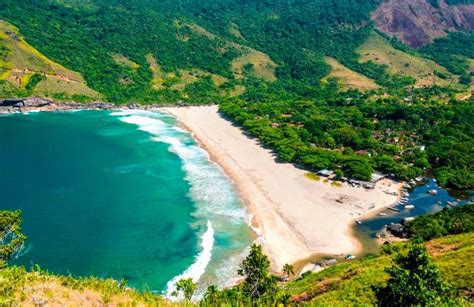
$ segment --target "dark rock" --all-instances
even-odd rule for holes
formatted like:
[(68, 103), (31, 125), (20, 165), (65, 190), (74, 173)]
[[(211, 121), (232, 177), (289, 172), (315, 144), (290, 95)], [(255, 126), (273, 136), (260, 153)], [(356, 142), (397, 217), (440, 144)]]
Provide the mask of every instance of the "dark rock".
[(322, 260), (315, 262), (315, 264), (321, 267), (326, 267), (336, 264), (338, 262), (337, 259), (330, 259), (328, 260)]
[(1, 106), (5, 107), (18, 105), (18, 104), (23, 102), (26, 99), (6, 99), (4, 100), (0, 100), (0, 106)]
[(470, 4), (454, 5), (447, 5), (445, 1), (439, 1), (437, 6), (433, 5), (432, 1), (420, 0), (385, 0), (372, 14), (372, 18), (379, 30), (390, 36), (394, 36), (410, 46), (416, 48), (429, 44), (433, 39), (447, 35), (447, 33), (458, 30), (463, 30), (470, 31), (474, 30), (474, 5)]
[(403, 225), (399, 223), (393, 223), (389, 225), (388, 224), (387, 229), (388, 231), (395, 236), (401, 238), (406, 238), (407, 236), (407, 234), (405, 230)]
[(52, 104), (53, 103), (49, 100), (41, 98), (28, 98), (23, 101), (25, 107), (42, 107), (47, 106)]

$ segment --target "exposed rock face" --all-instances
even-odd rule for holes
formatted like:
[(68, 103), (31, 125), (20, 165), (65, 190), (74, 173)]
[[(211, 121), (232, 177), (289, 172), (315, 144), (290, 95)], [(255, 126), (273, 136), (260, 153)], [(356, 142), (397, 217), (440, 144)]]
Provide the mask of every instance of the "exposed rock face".
[(449, 31), (464, 30), (474, 30), (474, 5), (465, 4), (461, 5), (449, 6), (442, 0), (438, 1), (439, 5), (435, 7), (427, 0), (384, 0), (380, 6), (372, 14), (372, 18), (375, 22), (378, 29), (383, 32), (391, 36), (395, 36), (408, 45), (415, 48), (421, 47), (431, 42), (435, 38), (446, 35)]
[(124, 105), (118, 106), (111, 103), (99, 102), (86, 103), (68, 102), (54, 102), (47, 99), (33, 97), (31, 98), (22, 98), (0, 99), (0, 114), (16, 113), (23, 112), (40, 111), (45, 112), (75, 110), (106, 110), (121, 109), (125, 110), (130, 109), (151, 110), (164, 107), (179, 106), (184, 107), (189, 105), (181, 102), (170, 104), (154, 104), (140, 105), (136, 103), (133, 103), (129, 105)]

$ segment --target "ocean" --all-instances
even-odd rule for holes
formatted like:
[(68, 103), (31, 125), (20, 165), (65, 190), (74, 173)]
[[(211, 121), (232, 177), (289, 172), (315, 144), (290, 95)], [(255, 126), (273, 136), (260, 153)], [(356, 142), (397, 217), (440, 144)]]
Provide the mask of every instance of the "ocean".
[(197, 145), (189, 133), (180, 128), (173, 117), (161, 112), (137, 111), (79, 111), (73, 112), (35, 113), (0, 116), (0, 209), (21, 209), (23, 213), (23, 229), (28, 238), (24, 247), (12, 263), (29, 267), (34, 264), (54, 273), (127, 279), (128, 285), (138, 289), (170, 294), (175, 280), (190, 277), (199, 282), (201, 291), (210, 283), (223, 286), (233, 281), (240, 261), (254, 238), (247, 224), (248, 215), (238, 197), (230, 180), (217, 165), (210, 161), (207, 153)]

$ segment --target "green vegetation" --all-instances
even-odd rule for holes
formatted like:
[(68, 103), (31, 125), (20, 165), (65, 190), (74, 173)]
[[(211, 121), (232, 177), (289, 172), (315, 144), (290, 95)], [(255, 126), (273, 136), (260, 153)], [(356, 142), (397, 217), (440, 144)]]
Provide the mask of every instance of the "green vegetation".
[[(405, 76), (414, 80), (416, 86), (430, 86), (437, 85), (446, 87), (451, 83), (455, 83), (451, 74), (448, 73), (447, 69), (432, 61), (424, 58), (415, 51), (395, 40), (391, 41), (383, 35), (377, 32), (373, 32), (365, 43), (357, 50), (360, 55), (360, 61), (365, 62), (371, 61), (380, 65), (385, 65), (391, 74), (396, 74)], [(439, 77), (436, 73), (442, 73), (444, 77)]]
[(436, 266), (432, 264), (425, 247), (415, 245), (409, 250), (407, 255), (398, 255), (394, 260), (394, 266), (386, 270), (390, 276), (385, 287), (377, 289), (377, 297), (379, 305), (384, 306), (409, 306), (420, 305), (425, 306), (429, 305), (436, 306), (447, 304), (454, 304), (449, 286), (442, 282), (440, 276), (439, 271)]
[[(184, 2), (139, 0), (130, 2), (93, 0), (85, 1), (28, 0), (24, 1), (4, 0), (0, 5), (0, 17), (16, 25), (35, 48), (12, 48), (21, 32), (4, 22), (0, 50), (0, 87), (2, 96), (45, 95), (55, 99), (88, 101), (100, 98), (117, 103), (172, 103), (183, 102), (197, 104), (221, 103), (221, 112), (277, 153), (280, 160), (296, 163), (311, 171), (330, 168), (344, 176), (367, 181), (375, 170), (392, 174), (401, 179), (409, 179), (428, 171), (433, 172), (442, 185), (460, 189), (474, 188), (472, 141), (473, 136), (472, 123), (473, 105), (466, 90), (470, 88), (470, 64), (474, 58), (473, 33), (454, 32), (419, 50), (414, 50), (375, 31), (369, 15), (378, 5), (377, 1), (363, 0), (248, 1), (222, 0), (204, 3), (194, 0)], [(34, 73), (13, 74), (11, 63), (23, 70), (21, 63), (35, 63)], [(18, 79), (21, 86), (13, 84), (10, 78)], [(28, 46), (21, 37), (21, 46)]]
[(421, 216), (410, 222), (405, 226), (411, 237), (416, 239), (425, 241), (452, 234), (456, 234), (470, 232), (474, 232), (474, 204), (469, 204), (450, 209), (446, 208), (439, 212), (433, 215)]
[(21, 35), (18, 29), (6, 22), (0, 20), (0, 97), (8, 97), (41, 96), (58, 100), (69, 100), (74, 99), (78, 96), (87, 97), (82, 101), (88, 101), (100, 98), (100, 94), (87, 87), (84, 80), (80, 74), (69, 70), (59, 64), (52, 61), (46, 57), (26, 42)]
[(178, 296), (179, 292), (183, 292), (182, 293), (184, 297), (187, 301), (190, 301), (196, 289), (197, 285), (193, 282), (192, 278), (186, 278), (188, 279), (183, 279), (179, 280), (176, 284), (176, 290), (177, 291), (173, 292), (173, 296)]
[(4, 268), (7, 262), (12, 256), (23, 244), (27, 237), (21, 232), (21, 227), (20, 227), (22, 219), (21, 216), (21, 211), (0, 211), (0, 269)]
[(442, 185), (463, 189), (470, 189), (474, 187), (473, 165), (474, 157), (471, 147), (474, 135), (472, 120), (474, 113), (474, 105), (470, 102), (457, 102), (453, 98), (449, 104), (429, 99), (438, 92), (437, 88), (415, 90), (407, 97), (380, 97), (374, 98), (355, 92), (347, 92), (343, 95), (336, 94), (329, 84), (324, 91), (317, 92), (312, 100), (297, 100), (275, 101), (272, 95), (268, 94), (257, 102), (230, 101), (220, 104), (222, 114), (243, 128), (250, 134), (259, 138), (264, 145), (273, 149), (281, 161), (292, 162), (313, 171), (324, 169), (341, 170), (345, 176), (365, 180), (369, 180), (374, 170), (394, 175), (399, 178), (406, 179), (418, 176), (427, 170), (433, 170)]
[(431, 58), (441, 65), (447, 68), (451, 72), (460, 76), (460, 83), (469, 85), (471, 82), (471, 77), (468, 72), (469, 66), (468, 60), (474, 58), (474, 33), (470, 32), (454, 32), (445, 37), (436, 39), (434, 43), (425, 47), (420, 50), (422, 54)]
[(41, 269), (37, 266), (28, 271), (23, 267), (13, 266), (0, 269), (0, 305), (4, 306), (21, 305), (33, 305), (38, 304), (38, 300), (44, 304), (53, 305), (82, 305), (84, 301), (95, 302), (100, 305), (106, 304), (127, 306), (134, 305), (160, 306), (164, 305), (165, 301), (162, 297), (148, 292), (141, 293), (127, 287), (124, 281), (118, 282), (112, 279), (102, 279), (95, 277), (87, 277), (81, 278), (69, 276), (56, 275)]
[[(433, 222), (442, 220), (444, 224), (468, 223), (469, 227), (456, 227), (455, 235), (447, 236), (424, 242), (423, 246), (406, 243), (384, 244), (379, 255), (369, 255), (358, 260), (346, 261), (329, 267), (319, 273), (307, 273), (293, 281), (278, 284), (279, 277), (270, 274), (270, 262), (259, 245), (252, 245), (248, 256), (244, 259), (238, 272), (244, 278), (243, 282), (232, 288), (220, 290), (214, 285), (209, 286), (199, 305), (251, 306), (284, 304), (309, 302), (320, 305), (346, 305), (375, 304), (395, 306), (419, 304), (424, 305), (447, 303), (462, 305), (471, 303), (474, 284), (471, 272), (474, 256), (474, 235), (471, 222), (467, 218), (472, 216), (472, 205), (465, 206), (430, 216), (416, 218), (415, 223), (424, 224), (426, 233), (432, 233), (440, 226)], [(83, 278), (55, 275), (35, 267), (28, 273), (23, 267), (12, 266), (0, 268), (0, 304), (7, 305), (15, 303), (32, 304), (34, 298), (50, 304), (67, 305), (75, 304), (84, 299), (102, 304), (123, 305), (174, 305), (161, 297), (147, 292), (139, 293), (126, 287), (126, 281), (119, 281), (89, 277)], [(21, 219), (21, 212), (12, 212), (0, 211), (0, 225), (3, 233), (13, 225), (19, 226)], [(192, 305), (191, 299), (196, 287), (191, 279), (184, 279), (177, 283), (177, 293), (182, 292), (187, 305)], [(288, 277), (294, 274), (292, 265), (286, 264), (283, 269), (283, 276)]]
[(246, 296), (253, 299), (263, 298), (264, 297), (273, 295), (276, 291), (276, 281), (274, 277), (270, 275), (270, 262), (267, 256), (263, 254), (262, 249), (260, 245), (253, 244), (250, 249), (249, 255), (243, 261), (241, 267), (238, 272), (241, 276), (245, 277), (242, 287), (242, 293)]
[(288, 277), (286, 278), (290, 278), (292, 275), (296, 274), (294, 272), (294, 266), (289, 264), (285, 264), (283, 267), (283, 268), (282, 272)]
[[(314, 304), (327, 306), (342, 305), (377, 305), (376, 289), (385, 287), (390, 275), (385, 270), (390, 268), (395, 257), (400, 253), (406, 254), (410, 248), (410, 244), (391, 244), (391, 253), (383, 252), (379, 255), (370, 255), (358, 260), (337, 264), (317, 273), (310, 273), (294, 281), (287, 283), (282, 289), (291, 296), (291, 301), (300, 303), (307, 302)], [(468, 299), (474, 285), (467, 268), (471, 266), (474, 253), (473, 234), (468, 234), (445, 237), (428, 242), (426, 245), (435, 265), (439, 268), (442, 279), (453, 287), (453, 291), (461, 297)]]
[[(362, 49), (369, 53), (373, 50), (394, 51), (388, 40), (378, 45), (371, 44), (374, 33), (369, 14), (378, 6), (377, 1), (365, 0), (349, 1), (345, 0), (277, 1), (264, 2), (252, 0), (245, 3), (235, 0), (222, 0), (205, 3), (194, 0), (184, 2), (139, 0), (130, 2), (93, 0), (88, 1), (28, 0), (24, 1), (4, 0), (0, 5), (0, 17), (18, 26), (29, 42), (50, 59), (82, 74), (90, 87), (106, 100), (118, 103), (139, 102), (143, 103), (158, 102), (174, 103), (181, 100), (193, 103), (206, 103), (223, 101), (230, 97), (239, 95), (246, 100), (259, 100), (262, 92), (269, 90), (282, 96), (312, 97), (324, 87), (329, 77), (337, 77), (345, 88), (375, 89), (381, 86), (393, 90), (416, 84), (426, 85), (437, 84), (448, 86), (452, 77), (438, 64), (445, 65), (452, 73), (460, 75), (465, 84), (466, 72), (456, 60), (459, 53), (472, 58), (471, 51), (460, 51), (459, 44), (470, 42), (470, 35), (452, 34), (446, 42), (440, 40), (420, 53), (435, 60), (437, 64), (417, 56), (393, 54), (394, 62), (386, 57), (360, 59), (359, 47), (369, 39)], [(411, 66), (396, 66), (402, 62)], [(430, 74), (435, 66), (437, 74)]]

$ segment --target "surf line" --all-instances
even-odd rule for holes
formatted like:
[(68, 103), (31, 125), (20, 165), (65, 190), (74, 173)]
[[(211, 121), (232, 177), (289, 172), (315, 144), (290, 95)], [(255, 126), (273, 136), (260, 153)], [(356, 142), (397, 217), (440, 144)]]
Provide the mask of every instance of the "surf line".
[(205, 233), (201, 236), (201, 246), (202, 250), (197, 256), (195, 262), (190, 266), (181, 274), (176, 276), (171, 280), (167, 284), (166, 296), (169, 298), (172, 298), (172, 294), (176, 289), (176, 284), (179, 280), (184, 279), (191, 278), (196, 284), (205, 272), (206, 268), (212, 257), (212, 251), (214, 244), (214, 230), (210, 221), (208, 219), (207, 224), (207, 229)]

